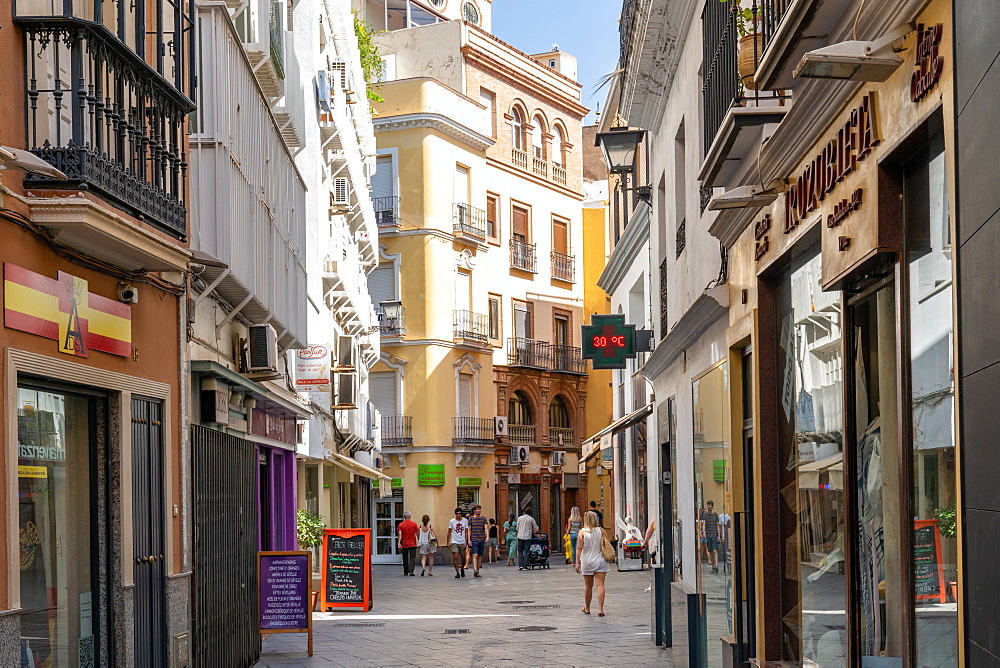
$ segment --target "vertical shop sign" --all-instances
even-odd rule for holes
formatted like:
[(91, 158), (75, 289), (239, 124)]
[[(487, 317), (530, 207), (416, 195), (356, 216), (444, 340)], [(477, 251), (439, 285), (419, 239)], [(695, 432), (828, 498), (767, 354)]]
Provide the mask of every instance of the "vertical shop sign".
[(310, 345), (295, 351), (295, 389), (301, 392), (331, 392), (331, 357), (330, 348), (325, 345)]

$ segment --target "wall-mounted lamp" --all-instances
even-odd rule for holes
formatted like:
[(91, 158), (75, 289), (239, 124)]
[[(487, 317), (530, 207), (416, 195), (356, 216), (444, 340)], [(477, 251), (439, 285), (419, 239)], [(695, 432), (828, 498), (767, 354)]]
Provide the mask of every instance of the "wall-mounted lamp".
[(893, 45), (915, 29), (912, 23), (908, 23), (873, 41), (849, 40), (805, 53), (793, 71), (793, 77), (800, 77), (875, 82), (882, 82), (887, 80), (904, 61), (896, 54), (904, 49)]
[(398, 299), (391, 299), (380, 302), (379, 304), (382, 309), (384, 314), (387, 319), (395, 319), (400, 317), (402, 308), (401, 303)]
[(783, 180), (776, 180), (767, 188), (760, 186), (740, 186), (719, 195), (712, 197), (708, 205), (708, 209), (718, 211), (718, 210), (753, 207), (761, 207), (773, 203), (777, 198), (779, 193), (784, 192), (789, 186), (788, 182)]
[[(610, 173), (617, 174), (634, 174), (637, 170), (636, 164), (639, 152), (638, 147), (646, 135), (646, 130), (624, 127), (612, 127), (608, 132), (598, 133), (596, 137), (595, 145), (601, 149), (602, 155)], [(651, 205), (652, 201), (651, 188), (650, 184), (624, 189), (637, 191), (639, 199)]]

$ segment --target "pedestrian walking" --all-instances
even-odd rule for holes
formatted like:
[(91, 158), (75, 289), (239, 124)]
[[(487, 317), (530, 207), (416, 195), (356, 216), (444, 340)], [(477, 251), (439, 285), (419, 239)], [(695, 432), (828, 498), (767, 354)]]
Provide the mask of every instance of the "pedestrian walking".
[(580, 610), (585, 614), (590, 614), (590, 610), (595, 582), (597, 590), (598, 616), (604, 617), (605, 589), (605, 578), (610, 569), (610, 565), (604, 557), (602, 547), (605, 536), (603, 528), (598, 525), (598, 516), (594, 511), (589, 511), (584, 515), (583, 526), (578, 535), (578, 546), (576, 564), (576, 571), (583, 575), (585, 584), (584, 597), (584, 607)]
[(469, 532), (469, 527), (468, 520), (464, 519), (462, 509), (456, 506), (455, 513), (455, 517), (450, 520), (447, 538), (450, 546), (456, 573), (455, 578), (465, 577), (465, 565), (466, 549), (468, 544)]
[(421, 576), (424, 576), (426, 570), (428, 576), (433, 576), (433, 569), (434, 557), (437, 547), (437, 538), (432, 525), (430, 523), (430, 517), (425, 514), (422, 518), (417, 539), (417, 544), (421, 560), (422, 569)]
[(576, 563), (578, 534), (584, 524), (578, 506), (573, 506), (571, 510), (570, 516), (567, 522), (565, 533), (569, 535), (571, 547), (571, 555), (567, 563)]
[(519, 570), (526, 570), (528, 565), (528, 555), (532, 536), (539, 528), (531, 513), (533, 508), (529, 505), (525, 509), (523, 513), (517, 520), (517, 538), (518, 560)]
[(712, 568), (712, 573), (718, 573), (718, 550), (719, 528), (719, 515), (714, 512), (714, 502), (710, 500), (706, 502), (706, 508), (700, 512), (700, 542), (703, 546), (707, 557)]
[(475, 578), (481, 577), (480, 572), (482, 561), (482, 557), (484, 552), (487, 539), (487, 519), (482, 516), (482, 507), (477, 503), (473, 508), (473, 516), (468, 519), (469, 535), (469, 551)]
[(598, 510), (596, 501), (590, 501), (589, 506), (591, 507), (589, 512), (593, 512), (597, 515), (598, 525), (603, 528), (604, 516), (602, 512)]
[(489, 518), (489, 529), (487, 545), (487, 563), (494, 564), (499, 562), (499, 528), (494, 518)]
[(504, 524), (505, 534), (505, 539), (507, 551), (507, 566), (514, 566), (517, 553), (517, 522), (514, 514), (511, 514), (508, 521)]
[(398, 546), (402, 551), (403, 572), (404, 576), (413, 576), (414, 574), (417, 549), (417, 536), (419, 528), (417, 524), (411, 520), (411, 514), (408, 510), (403, 512), (403, 520), (397, 528), (398, 542)]

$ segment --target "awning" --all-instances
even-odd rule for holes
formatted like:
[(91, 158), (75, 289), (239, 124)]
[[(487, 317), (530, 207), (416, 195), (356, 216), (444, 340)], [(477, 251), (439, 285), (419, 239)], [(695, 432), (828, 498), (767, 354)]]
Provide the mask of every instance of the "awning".
[(607, 434), (613, 435), (635, 424), (649, 416), (652, 412), (654, 404), (650, 403), (622, 417), (584, 441), (584, 448), (583, 461), (586, 461), (593, 457), (600, 449), (600, 443), (602, 438)]
[(382, 479), (391, 480), (391, 477), (384, 474), (376, 470), (363, 465), (352, 458), (336, 453), (331, 452), (327, 455), (328, 460), (357, 475), (373, 479)]
[[(827, 489), (834, 488), (832, 474), (835, 467), (839, 473), (839, 480), (840, 484), (836, 489), (842, 488), (843, 460), (843, 452), (824, 459), (799, 466), (799, 489)], [(821, 486), (821, 474), (827, 474), (830, 482)]]

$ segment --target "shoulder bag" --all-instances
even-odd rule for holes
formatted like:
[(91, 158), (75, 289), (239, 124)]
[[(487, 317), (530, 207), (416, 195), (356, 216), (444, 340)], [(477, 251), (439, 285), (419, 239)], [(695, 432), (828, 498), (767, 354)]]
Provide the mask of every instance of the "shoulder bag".
[(602, 555), (608, 563), (615, 563), (617, 560), (617, 555), (614, 548), (602, 529), (601, 533), (602, 537), (602, 543), (601, 545)]
[(429, 534), (429, 543), (436, 546), (438, 541), (437, 537), (432, 525), (431, 525), (428, 532)]

